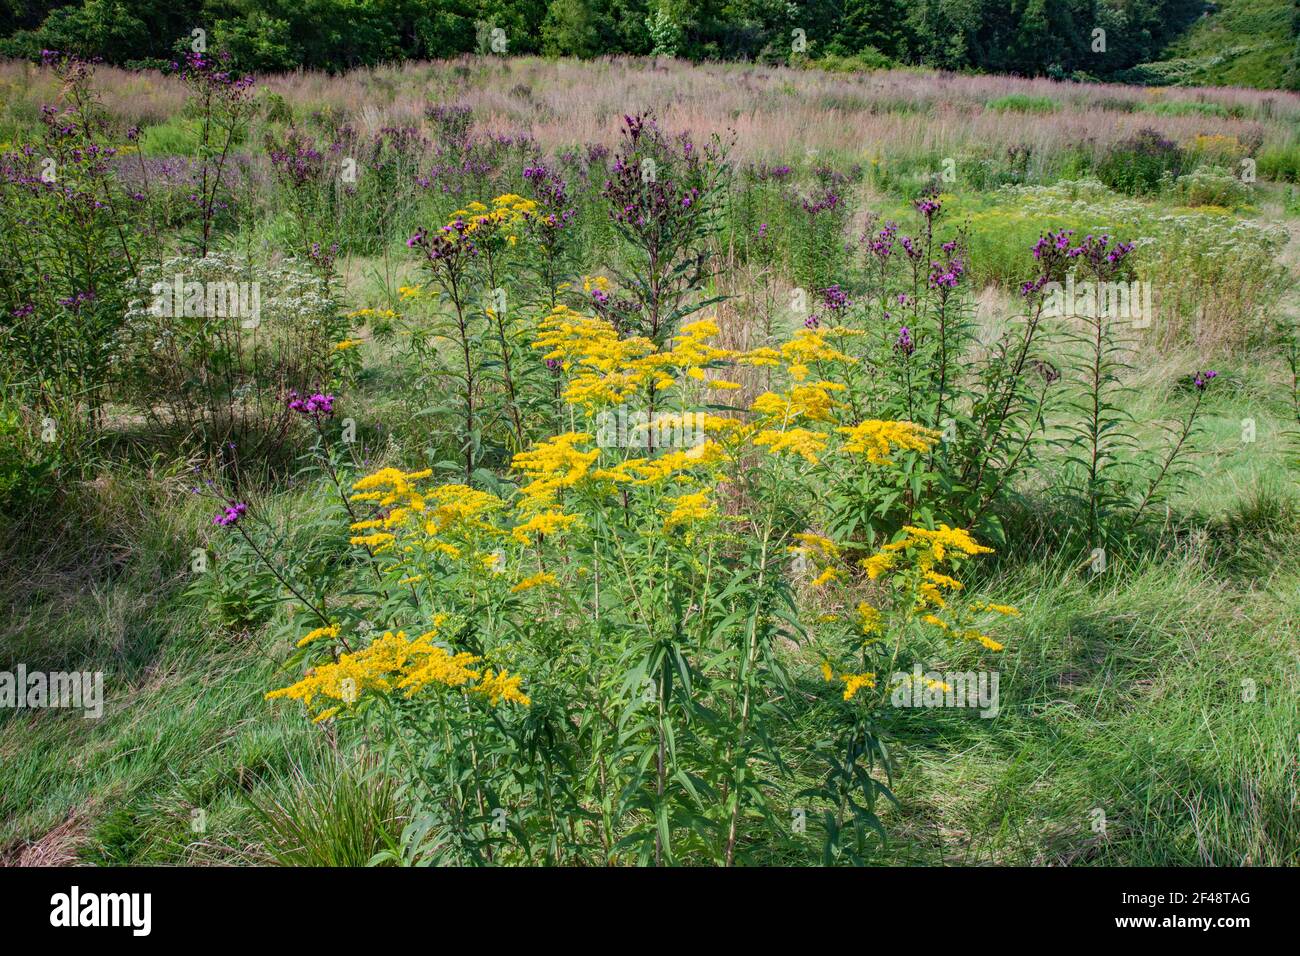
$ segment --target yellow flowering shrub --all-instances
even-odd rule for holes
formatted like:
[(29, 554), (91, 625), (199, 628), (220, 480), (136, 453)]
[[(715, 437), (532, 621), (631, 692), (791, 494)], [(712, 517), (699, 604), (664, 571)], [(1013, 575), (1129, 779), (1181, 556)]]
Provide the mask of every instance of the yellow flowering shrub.
[[(609, 320), (558, 302), (535, 320), (529, 345), (550, 392), (551, 405), (502, 404), (498, 413), (520, 412), (507, 465), (489, 479), (470, 454), (461, 473), (385, 465), (337, 482), (347, 523), (339, 532), (366, 581), (313, 610), (320, 620), (294, 640), (301, 676), (267, 697), (299, 702), (313, 720), (373, 725), (390, 758), (418, 783), (441, 836), (420, 852), (447, 861), (656, 862), (703, 859), (729, 864), (745, 852), (747, 829), (773, 810), (769, 776), (781, 770), (767, 727), (804, 695), (793, 686), (804, 678), (827, 690), (816, 705), (832, 709), (835, 740), (817, 745), (829, 771), (816, 796), (825, 802), (828, 832), (864, 824), (849, 793), (876, 793), (876, 720), (916, 638), (942, 636), (958, 648), (997, 651), (996, 622), (1017, 613), (1007, 605), (966, 600), (961, 566), (992, 551), (964, 530), (933, 520), (913, 492), (916, 474), (932, 468), (941, 433), (910, 420), (869, 416), (873, 395), (852, 328), (801, 328), (787, 340), (743, 350), (725, 347), (715, 318), (690, 320), (659, 339), (620, 333)], [(457, 242), (486, 236), (506, 249), (531, 214), (527, 203), (509, 195), (456, 213)], [(912, 520), (892, 526), (854, 521), (856, 512), (894, 515), (901, 507)], [(588, 277), (585, 287), (607, 293), (609, 280)]]

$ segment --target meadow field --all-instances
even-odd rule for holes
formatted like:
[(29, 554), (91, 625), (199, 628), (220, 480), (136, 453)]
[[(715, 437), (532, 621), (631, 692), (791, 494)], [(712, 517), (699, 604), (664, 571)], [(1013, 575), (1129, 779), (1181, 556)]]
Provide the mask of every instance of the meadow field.
[[(1300, 298), (1300, 94), (1235, 88), (1141, 87), (899, 69), (854, 73), (646, 58), (465, 57), (344, 72), (240, 76), (203, 53), (160, 71), (130, 71), (50, 53), (43, 63), (0, 61), (0, 864), (1289, 866), (1300, 863)], [(54, 699), (55, 675), (85, 675), (78, 703)]]

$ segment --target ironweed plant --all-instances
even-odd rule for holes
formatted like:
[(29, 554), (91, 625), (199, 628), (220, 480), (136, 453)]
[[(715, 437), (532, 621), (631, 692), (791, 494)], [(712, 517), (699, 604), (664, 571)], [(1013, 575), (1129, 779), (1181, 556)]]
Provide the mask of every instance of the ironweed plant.
[(111, 341), (122, 319), (126, 284), (139, 272), (143, 238), (129, 216), (130, 201), (112, 169), (120, 145), (92, 87), (93, 67), (80, 59), (47, 51), (44, 65), (59, 81), (60, 105), (45, 105), (40, 112), (41, 140), (15, 145), (0, 156), (0, 342), (11, 360), (3, 374), (34, 416), (28, 427), (65, 459), (81, 458), (102, 427), (111, 375)]

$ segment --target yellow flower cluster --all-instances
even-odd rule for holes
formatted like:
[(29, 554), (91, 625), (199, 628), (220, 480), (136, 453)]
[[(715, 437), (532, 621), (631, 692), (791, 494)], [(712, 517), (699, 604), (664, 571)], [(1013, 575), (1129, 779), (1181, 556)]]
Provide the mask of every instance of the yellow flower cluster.
[(643, 337), (620, 337), (611, 323), (601, 318), (586, 316), (561, 304), (539, 324), (540, 331), (533, 344), (534, 349), (545, 350), (544, 360), (560, 362), (564, 371), (573, 373), (563, 394), (566, 401), (589, 409), (623, 402), (630, 396), (646, 386), (667, 387), (673, 380), (643, 360), (656, 352), (654, 343)]
[(791, 453), (799, 455), (808, 463), (814, 465), (819, 462), (819, 455), (825, 450), (829, 437), (824, 433), (799, 427), (782, 430), (770, 429), (762, 429), (753, 437), (753, 444), (760, 447), (765, 447), (773, 454)]
[(860, 630), (864, 636), (869, 637), (880, 635), (884, 629), (884, 620), (880, 610), (866, 602), (860, 602), (857, 607)]
[(871, 464), (892, 464), (891, 453), (896, 448), (924, 453), (928, 451), (939, 438), (940, 432), (906, 421), (867, 420), (850, 427), (841, 427), (836, 430), (848, 437), (842, 449), (851, 453), (865, 453)]
[(558, 583), (558, 579), (552, 574), (548, 572), (540, 572), (540, 573), (527, 577), (517, 583), (510, 588), (511, 593), (521, 593), (543, 585), (553, 585)]
[(489, 237), (502, 236), (511, 245), (515, 245), (518, 239), (518, 227), (535, 217), (538, 207), (535, 201), (511, 193), (496, 197), (489, 206), (477, 201), (470, 203), (467, 208), (457, 210), (448, 225), (452, 225), (458, 220), (464, 223), (464, 230), (455, 230), (447, 235), (482, 240)]
[(872, 580), (877, 579), (895, 566), (899, 552), (917, 552), (917, 566), (923, 572), (930, 572), (937, 564), (949, 559), (951, 555), (967, 557), (994, 552), (992, 548), (978, 544), (966, 530), (953, 528), (941, 523), (937, 531), (913, 526), (903, 526), (904, 537), (883, 547), (878, 553), (859, 562)]
[(512, 529), (511, 534), (515, 541), (523, 545), (531, 545), (534, 536), (554, 535), (567, 529), (579, 521), (578, 516), (553, 510), (539, 513)]
[(561, 490), (571, 488), (587, 475), (599, 456), (599, 449), (583, 451), (576, 448), (577, 444), (592, 441), (592, 435), (580, 432), (569, 432), (539, 443), (530, 450), (515, 454), (512, 465), (531, 480), (519, 490), (523, 499), (520, 510), (531, 511), (554, 505)]
[(750, 405), (750, 410), (768, 419), (785, 424), (801, 418), (819, 422), (832, 422), (834, 410), (844, 405), (834, 400), (831, 393), (845, 390), (846, 386), (828, 380), (793, 386), (788, 396), (768, 391), (758, 396)]
[[(376, 554), (392, 552), (402, 537), (402, 546), (398, 554), (399, 567), (416, 548), (454, 559), (462, 558), (467, 547), (477, 554), (481, 538), (499, 536), (503, 533), (488, 519), (504, 508), (504, 502), (493, 494), (461, 484), (444, 485), (427, 492), (419, 491), (415, 483), (430, 476), (432, 471), (407, 472), (394, 468), (384, 468), (355, 482), (350, 500), (357, 503), (372, 503), (378, 508), (377, 516), (352, 523), (352, 544), (365, 546)], [(423, 580), (423, 574), (413, 573), (403, 577), (401, 584), (413, 584)]]
[[(324, 698), (345, 705), (355, 704), (365, 692), (387, 694), (396, 689), (404, 689), (408, 698), (431, 684), (461, 688), (485, 698), (493, 705), (506, 701), (528, 706), (532, 701), (520, 690), (521, 677), (509, 677), (506, 671), (478, 671), (470, 668), (481, 659), (465, 652), (454, 653), (429, 641), (439, 633), (436, 625), (431, 631), (409, 640), (404, 631), (386, 632), (368, 646), (354, 653), (341, 655), (337, 661), (320, 665), (295, 684), (269, 692), (266, 696), (268, 700), (281, 698), (299, 700), (310, 710), (316, 698)], [(340, 706), (332, 706), (318, 712), (314, 720), (325, 720), (339, 712)]]
[(317, 628), (304, 635), (298, 642), (296, 646), (300, 648), (304, 647), (313, 642), (322, 638), (337, 638), (340, 632), (340, 627), (336, 624), (333, 624)]
[(672, 500), (670, 510), (665, 521), (664, 529), (669, 530), (681, 524), (705, 520), (716, 514), (716, 508), (710, 501), (707, 492), (692, 492), (680, 496)]
[[(883, 547), (876, 553), (859, 562), (873, 581), (895, 572), (901, 574), (913, 597), (912, 612), (920, 615), (920, 620), (956, 638), (976, 641), (992, 651), (1003, 650), (1003, 645), (978, 629), (968, 626), (970, 613), (990, 612), (1006, 616), (1018, 615), (1018, 611), (1010, 605), (973, 602), (952, 622), (946, 621), (929, 609), (942, 610), (948, 607), (948, 599), (944, 593), (962, 590), (963, 584), (955, 578), (935, 569), (945, 564), (953, 565), (966, 558), (994, 552), (992, 548), (981, 545), (965, 530), (941, 524), (937, 530), (905, 525), (902, 538)], [(902, 562), (905, 556), (908, 560), (906, 566)]]
[(829, 558), (835, 558), (840, 555), (841, 549), (834, 541), (822, 535), (811, 532), (799, 532), (791, 536), (801, 544), (795, 546), (791, 546), (787, 549), (792, 553), (812, 554), (815, 552), (819, 552)]
[(590, 409), (620, 404), (641, 391), (653, 393), (671, 388), (683, 376), (713, 388), (733, 390), (740, 387), (738, 383), (708, 378), (704, 368), (735, 358), (737, 353), (711, 345), (710, 340), (721, 333), (715, 322), (705, 319), (683, 325), (667, 349), (658, 349), (653, 341), (641, 336), (620, 336), (610, 321), (582, 314), (562, 304), (542, 321), (533, 347), (544, 351), (544, 360), (557, 361), (570, 377), (562, 396), (571, 404)]
[(858, 673), (842, 673), (837, 676), (829, 662), (823, 662), (822, 667), (823, 678), (828, 682), (838, 681), (844, 684), (843, 699), (847, 701), (852, 700), (859, 691), (865, 689), (873, 689), (876, 685), (876, 674), (872, 672)]
[(765, 346), (754, 349), (740, 356), (738, 360), (743, 364), (759, 367), (774, 367), (784, 363), (790, 376), (796, 382), (803, 382), (809, 374), (809, 364), (815, 362), (832, 362), (855, 363), (854, 358), (838, 350), (828, 342), (826, 330), (799, 329), (792, 338), (777, 349)]

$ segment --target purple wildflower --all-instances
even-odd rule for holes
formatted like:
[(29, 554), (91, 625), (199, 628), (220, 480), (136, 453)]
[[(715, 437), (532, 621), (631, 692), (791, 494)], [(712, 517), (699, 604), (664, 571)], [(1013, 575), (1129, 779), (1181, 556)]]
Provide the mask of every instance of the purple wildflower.
[(236, 502), (232, 501), (223, 511), (215, 516), (212, 523), (217, 526), (224, 527), (235, 525), (247, 511), (247, 504), (242, 502)]
[(896, 342), (894, 346), (895, 350), (905, 357), (911, 356), (916, 348), (908, 326), (901, 326)]
[(291, 391), (287, 405), (289, 409), (300, 414), (319, 417), (327, 417), (333, 414), (334, 395), (330, 394), (316, 393), (306, 398), (301, 397), (296, 391)]

